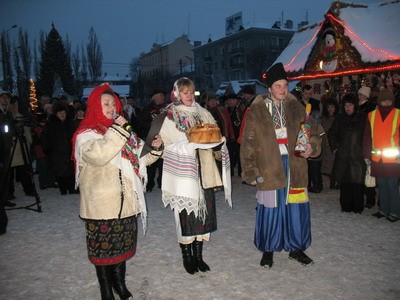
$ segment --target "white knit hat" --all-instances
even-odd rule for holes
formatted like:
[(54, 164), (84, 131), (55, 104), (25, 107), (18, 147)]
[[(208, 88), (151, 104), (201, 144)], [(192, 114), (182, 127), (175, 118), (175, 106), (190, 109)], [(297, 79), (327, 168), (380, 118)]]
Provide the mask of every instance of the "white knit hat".
[(358, 91), (358, 93), (362, 94), (366, 96), (368, 99), (370, 96), (370, 91), (371, 91), (370, 87), (366, 86), (362, 86)]

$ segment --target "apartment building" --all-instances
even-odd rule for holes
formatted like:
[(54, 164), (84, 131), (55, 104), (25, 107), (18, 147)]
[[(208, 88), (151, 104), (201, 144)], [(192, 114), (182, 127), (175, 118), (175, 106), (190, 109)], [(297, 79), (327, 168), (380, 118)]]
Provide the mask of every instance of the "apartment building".
[(241, 28), (240, 30), (215, 41), (209, 40), (208, 43), (193, 48), (194, 56), (195, 73), (194, 76), (198, 90), (217, 90), (221, 82), (237, 80), (256, 79), (260, 79), (262, 72), (272, 64), (288, 44), (295, 31), (287, 28), (281, 29), (277, 21), (272, 28), (266, 28), (254, 26), (247, 29)]

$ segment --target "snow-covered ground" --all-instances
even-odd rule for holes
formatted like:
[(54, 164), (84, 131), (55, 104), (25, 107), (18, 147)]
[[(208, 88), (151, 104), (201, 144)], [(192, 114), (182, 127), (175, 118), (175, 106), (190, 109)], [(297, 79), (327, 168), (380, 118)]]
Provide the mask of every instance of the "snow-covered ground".
[[(338, 199), (339, 191), (326, 189), (320, 194), (311, 194), (312, 229), (313, 243), (306, 253), (316, 262), (307, 268), (289, 259), (285, 251), (274, 255), (275, 264), (270, 270), (259, 266), (261, 254), (253, 244), (255, 213), (254, 188), (243, 184), (237, 175), (233, 179), (233, 210), (224, 201), (222, 192), (217, 193), (218, 230), (204, 246), (204, 258), (211, 268), (211, 272), (188, 275), (182, 266), (181, 253), (175, 235), (175, 226), (171, 209), (163, 207), (160, 190), (156, 189), (146, 195), (149, 214), (146, 236), (140, 229), (137, 253), (127, 264), (127, 284), (136, 299), (360, 299), (400, 299), (400, 222), (392, 223), (371, 216), (376, 207), (359, 214), (341, 213)], [(79, 218), (79, 195), (61, 196), (57, 189), (39, 190), (43, 213), (22, 209), (8, 211), (9, 221), (8, 232), (0, 237), (0, 299), (101, 299), (94, 266), (87, 259), (83, 222)], [(18, 187), (16, 203), (21, 207), (34, 202), (34, 198), (22, 196), (22, 191)]]

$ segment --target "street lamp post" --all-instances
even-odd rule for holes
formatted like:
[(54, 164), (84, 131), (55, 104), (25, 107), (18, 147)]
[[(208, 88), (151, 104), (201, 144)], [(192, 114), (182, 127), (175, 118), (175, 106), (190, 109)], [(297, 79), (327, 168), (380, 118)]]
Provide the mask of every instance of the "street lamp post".
[(18, 25), (13, 25), (8, 29), (4, 31), (3, 32), (1, 36), (1, 50), (2, 54), (3, 74), (3, 86), (4, 90), (9, 90), (9, 85), (10, 87), (9, 80), (9, 76), (11, 79), (11, 72), (9, 64), (10, 55), (9, 50), (9, 43), (8, 32), (13, 29), (18, 27)]

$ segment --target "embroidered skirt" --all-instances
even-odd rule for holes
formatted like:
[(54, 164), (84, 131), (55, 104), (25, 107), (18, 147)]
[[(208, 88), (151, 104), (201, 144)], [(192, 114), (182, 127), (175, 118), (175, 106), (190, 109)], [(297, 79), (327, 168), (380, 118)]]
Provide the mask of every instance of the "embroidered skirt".
[(217, 222), (215, 201), (215, 197), (214, 188), (204, 189), (204, 194), (206, 205), (207, 210), (204, 223), (200, 217), (196, 218), (193, 212), (188, 215), (186, 210), (182, 210), (179, 214), (180, 222), (181, 226), (182, 236), (192, 236), (201, 235), (212, 232), (217, 230)]
[(136, 215), (121, 219), (99, 220), (91, 220), (85, 219), (87, 249), (89, 260), (95, 265), (110, 265), (119, 263), (129, 259), (136, 253), (137, 237), (137, 220)]

